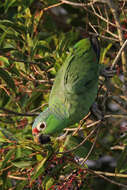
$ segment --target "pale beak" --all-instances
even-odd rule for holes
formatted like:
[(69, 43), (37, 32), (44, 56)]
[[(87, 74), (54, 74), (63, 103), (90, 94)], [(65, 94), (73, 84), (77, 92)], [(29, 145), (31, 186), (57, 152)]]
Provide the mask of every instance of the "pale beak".
[(39, 141), (38, 135), (35, 135), (34, 138), (34, 142), (38, 144), (39, 143), (38, 139)]
[(32, 131), (33, 136), (34, 138), (34, 142), (42, 144), (46, 144), (50, 142), (51, 140), (49, 135), (41, 134), (40, 135), (40, 131), (36, 128), (35, 127)]
[(40, 132), (37, 128), (33, 128), (32, 131), (33, 136), (34, 140), (35, 143), (39, 143), (38, 139), (39, 133)]

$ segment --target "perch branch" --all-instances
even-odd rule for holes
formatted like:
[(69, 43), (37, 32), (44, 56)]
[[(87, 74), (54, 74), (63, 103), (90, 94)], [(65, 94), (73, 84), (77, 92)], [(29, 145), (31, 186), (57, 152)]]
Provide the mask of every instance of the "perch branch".
[[(118, 186), (122, 187), (127, 188), (127, 185), (125, 185), (110, 179), (105, 176), (104, 177), (104, 172), (102, 176), (102, 172), (100, 175), (100, 173), (87, 168), (86, 170), (90, 173), (97, 175), (97, 176), (102, 178), (107, 181)], [(107, 173), (107, 172), (106, 171), (106, 173)], [(114, 175), (114, 177), (115, 177), (115, 176)], [(117, 175), (117, 177), (118, 177), (118, 176)]]
[(69, 153), (74, 151), (84, 144), (92, 135), (93, 134), (94, 134), (97, 128), (94, 128), (85, 138), (82, 142), (73, 148), (67, 151), (61, 152), (55, 152), (58, 154), (64, 154)]

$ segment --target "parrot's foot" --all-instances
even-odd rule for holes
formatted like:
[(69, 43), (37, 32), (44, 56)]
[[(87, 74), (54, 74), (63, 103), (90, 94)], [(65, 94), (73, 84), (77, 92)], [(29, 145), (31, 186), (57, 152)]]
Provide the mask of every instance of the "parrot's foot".
[(65, 133), (60, 136), (56, 138), (56, 140), (61, 141), (65, 139), (68, 134), (68, 131), (65, 132)]
[(114, 76), (114, 73), (115, 75), (117, 71), (114, 69), (110, 69), (112, 68), (109, 67), (105, 68), (100, 71), (100, 75), (101, 75), (106, 78), (110, 78)]
[(91, 110), (92, 114), (93, 112), (93, 116), (94, 114), (96, 118), (97, 117), (98, 120), (103, 120), (104, 118), (104, 116), (103, 111), (100, 110), (96, 102), (92, 105)]

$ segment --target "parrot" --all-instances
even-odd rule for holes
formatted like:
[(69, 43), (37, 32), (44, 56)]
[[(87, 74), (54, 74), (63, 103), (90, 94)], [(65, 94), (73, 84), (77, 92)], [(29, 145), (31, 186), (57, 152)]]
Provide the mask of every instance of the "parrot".
[(54, 81), (49, 98), (48, 107), (36, 117), (34, 122), (32, 126), (32, 133), (35, 141), (42, 144), (46, 144), (50, 142), (52, 136), (58, 136), (58, 134), (62, 133), (65, 128), (79, 122), (81, 120), (87, 115), (97, 96), (98, 88), (99, 69), (100, 49), (100, 44), (98, 38), (93, 36), (89, 36), (91, 37), (86, 37), (77, 41), (74, 45), (70, 50), (64, 62), (58, 72)]

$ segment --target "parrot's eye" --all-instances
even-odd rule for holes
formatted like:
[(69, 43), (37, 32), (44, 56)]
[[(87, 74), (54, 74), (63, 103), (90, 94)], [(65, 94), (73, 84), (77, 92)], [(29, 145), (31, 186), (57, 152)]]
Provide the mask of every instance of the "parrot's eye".
[(40, 132), (42, 130), (46, 127), (46, 123), (44, 121), (43, 123), (39, 123), (39, 126), (38, 124), (37, 128)]

